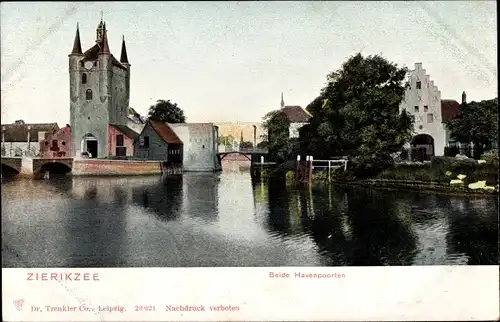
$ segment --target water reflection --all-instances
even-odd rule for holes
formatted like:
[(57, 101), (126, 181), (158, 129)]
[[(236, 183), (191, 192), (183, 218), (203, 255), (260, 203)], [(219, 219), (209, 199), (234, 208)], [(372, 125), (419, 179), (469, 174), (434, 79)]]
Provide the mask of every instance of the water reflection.
[(152, 212), (160, 219), (164, 221), (169, 221), (178, 219), (182, 213), (183, 201), (183, 181), (182, 177), (174, 177), (166, 179), (160, 179), (154, 184), (143, 187), (132, 187), (132, 199), (135, 204), (142, 207), (147, 210)]
[(283, 182), (252, 181), (248, 172), (234, 171), (220, 174), (188, 174), (177, 178), (143, 177), (115, 178), (72, 178), (31, 181), (26, 180), (6, 181), (2, 183), (2, 258), (4, 267), (88, 267), (251, 266), (423, 265), (464, 264), (496, 264), (498, 260), (498, 200), (426, 195), (410, 192), (391, 192), (366, 189), (319, 186), (296, 189), (285, 186)]

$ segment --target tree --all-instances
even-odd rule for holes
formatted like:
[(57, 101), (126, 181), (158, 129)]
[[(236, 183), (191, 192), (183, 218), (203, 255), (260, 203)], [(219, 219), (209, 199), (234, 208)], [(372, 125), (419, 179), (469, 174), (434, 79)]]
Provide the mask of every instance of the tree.
[(227, 136), (221, 135), (223, 136), (219, 136), (218, 140), (218, 144), (221, 145), (228, 146), (232, 146), (234, 141), (234, 139), (232, 135), (225, 135)]
[(330, 73), (327, 77), (327, 84), (318, 97), (306, 108), (312, 115), (310, 123), (299, 130), (301, 147), (312, 155), (326, 158), (341, 154), (351, 156), (355, 166), (361, 170), (365, 175), (370, 175), (384, 168), (387, 164), (392, 162), (391, 154), (401, 151), (405, 143), (411, 139), (412, 131), (412, 121), (408, 113), (398, 111), (405, 92), (404, 80), (407, 72), (407, 68), (402, 68), (382, 57), (377, 55), (364, 57), (359, 53), (346, 61), (339, 70)]
[(451, 137), (460, 142), (473, 142), (475, 149), (475, 155), (480, 157), (485, 147), (491, 147), (492, 143), (498, 139), (498, 98), (491, 100), (485, 100), (477, 102), (464, 103), (460, 105), (460, 111), (458, 117), (446, 122), (446, 126), (450, 129)]
[(183, 110), (178, 107), (176, 103), (173, 103), (168, 100), (167, 101), (163, 100), (158, 100), (155, 105), (152, 105), (149, 110), (149, 119), (162, 122), (173, 123), (185, 123), (186, 121)]
[(287, 115), (281, 110), (277, 110), (267, 113), (264, 117), (262, 126), (267, 132), (267, 145), (269, 156), (270, 158), (275, 160), (278, 162), (282, 162), (288, 160), (296, 151), (293, 142), (289, 138), (289, 131), (290, 121)]
[(252, 142), (246, 141), (244, 141), (240, 143), (239, 146), (240, 149), (253, 149), (253, 145)]

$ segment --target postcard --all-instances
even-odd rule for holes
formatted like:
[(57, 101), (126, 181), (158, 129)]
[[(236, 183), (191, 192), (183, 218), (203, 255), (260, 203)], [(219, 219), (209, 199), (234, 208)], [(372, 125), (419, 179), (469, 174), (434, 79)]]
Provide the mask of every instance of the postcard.
[(1, 24), (2, 308), (4, 321), (417, 321), (496, 320), (499, 316), (498, 197), (499, 187), (496, 7), (493, 2), (286, 2), (1, 2)]

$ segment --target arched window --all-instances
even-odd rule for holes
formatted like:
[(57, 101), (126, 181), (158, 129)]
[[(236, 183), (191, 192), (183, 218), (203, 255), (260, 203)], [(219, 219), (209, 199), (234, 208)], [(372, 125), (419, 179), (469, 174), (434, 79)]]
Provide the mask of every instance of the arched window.
[(82, 83), (82, 84), (86, 84), (87, 82), (87, 74), (85, 73), (83, 73), (81, 77)]
[(93, 97), (92, 92), (92, 91), (91, 89), (87, 89), (86, 94), (86, 100), (92, 100), (92, 95)]

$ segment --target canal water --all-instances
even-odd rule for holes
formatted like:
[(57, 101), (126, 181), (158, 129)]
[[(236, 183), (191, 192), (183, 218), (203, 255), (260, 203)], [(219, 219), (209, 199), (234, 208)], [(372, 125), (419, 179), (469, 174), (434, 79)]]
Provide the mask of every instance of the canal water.
[(350, 188), (331, 187), (324, 185), (301, 189), (287, 188), (280, 183), (252, 182), (248, 171), (233, 170), (217, 174), (185, 174), (182, 178), (138, 177), (104, 178), (70, 178), (35, 181), (18, 179), (2, 182), (2, 253), (3, 267), (184, 267), (282, 266), (405, 265), (473, 265), (498, 263), (498, 200), (494, 198), (476, 198)]

